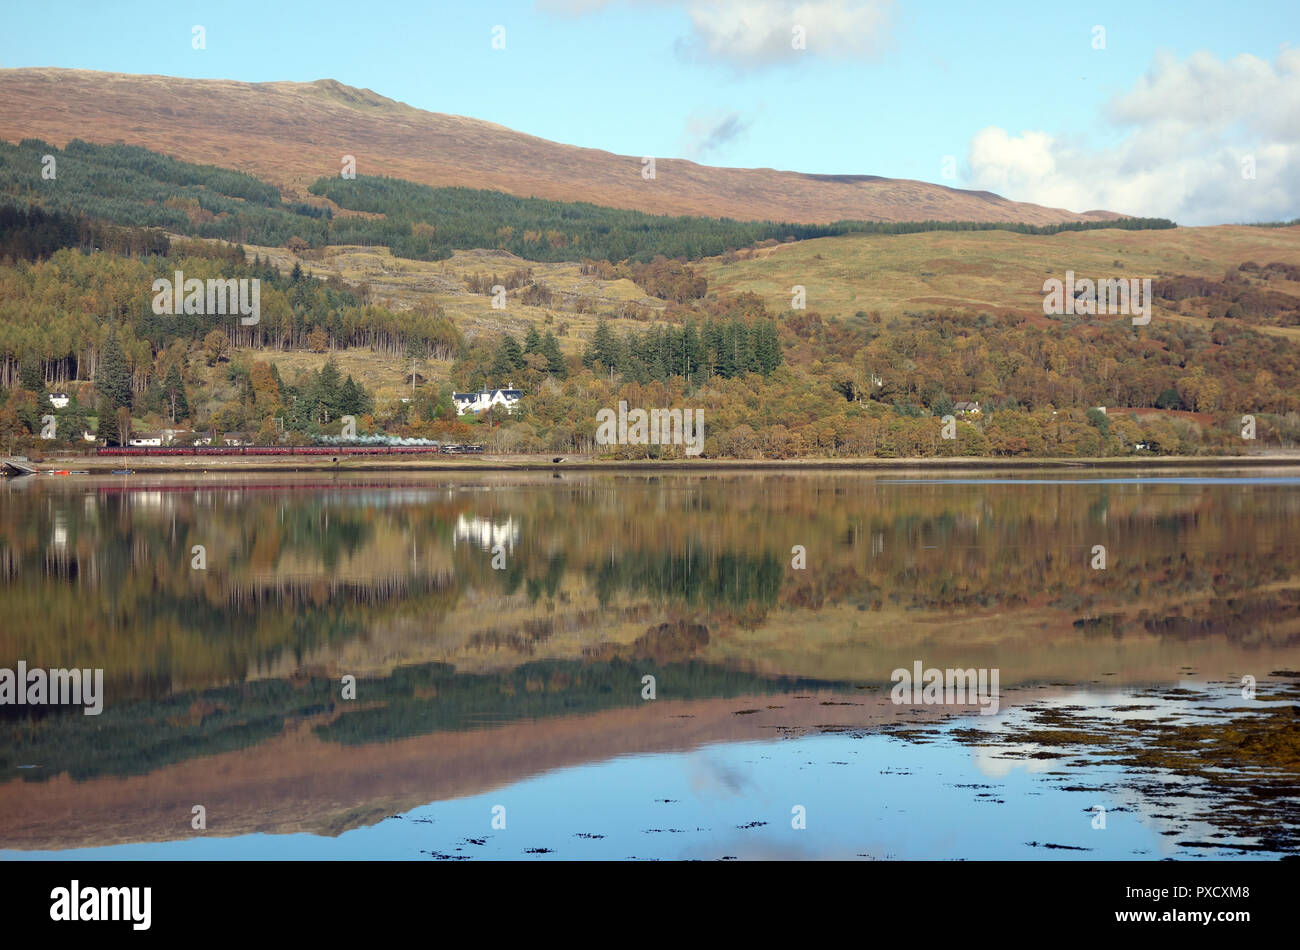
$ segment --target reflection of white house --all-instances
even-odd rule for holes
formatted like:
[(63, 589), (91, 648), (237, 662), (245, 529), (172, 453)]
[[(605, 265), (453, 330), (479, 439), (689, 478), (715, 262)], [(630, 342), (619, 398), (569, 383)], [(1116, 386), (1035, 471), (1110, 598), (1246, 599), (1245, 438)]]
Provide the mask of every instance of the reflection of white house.
[(485, 389), (478, 392), (466, 393), (452, 393), (458, 416), (468, 412), (476, 414), (497, 406), (504, 406), (507, 412), (512, 411), (514, 406), (523, 395), (521, 391), (513, 388), (500, 388), (496, 389)]
[(49, 399), (54, 408), (59, 409), (66, 408), (69, 403), (69, 398), (68, 394), (59, 392), (49, 394)]
[(520, 536), (519, 524), (512, 518), (508, 518), (503, 522), (496, 522), (476, 516), (467, 517), (463, 514), (458, 517), (453, 536), (453, 543), (464, 541), (474, 544), (485, 550), (490, 551), (499, 544), (505, 544), (508, 551), (513, 552), (514, 546)]

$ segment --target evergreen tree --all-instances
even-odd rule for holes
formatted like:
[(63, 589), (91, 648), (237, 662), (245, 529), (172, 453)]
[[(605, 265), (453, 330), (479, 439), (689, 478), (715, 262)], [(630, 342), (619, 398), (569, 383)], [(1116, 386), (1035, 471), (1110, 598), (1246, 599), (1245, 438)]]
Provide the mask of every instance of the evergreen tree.
[(764, 375), (770, 374), (782, 363), (782, 356), (778, 332), (774, 323), (770, 320), (757, 320), (752, 328), (753, 350), (756, 369)]
[(530, 325), (525, 338), (523, 353), (526, 355), (542, 352), (542, 339), (537, 330), (535, 325)]
[(504, 386), (510, 381), (509, 377), (515, 371), (515, 366), (508, 349), (503, 342), (496, 350), (489, 366), (489, 380), (487, 384), (490, 387), (499, 387)]
[(117, 337), (116, 326), (110, 328), (102, 351), (96, 375), (96, 388), (109, 404), (110, 410), (114, 411), (120, 407), (130, 407), (132, 403), (131, 378), (129, 368), (123, 351)]
[(339, 406), (341, 414), (361, 415), (369, 411), (371, 407), (371, 401), (368, 394), (363, 386), (355, 382), (349, 374), (341, 390)]
[(525, 367), (524, 354), (518, 342), (510, 333), (504, 335), (500, 348), (513, 369), (517, 370), (521, 370)]
[(687, 320), (677, 337), (673, 361), (671, 368), (674, 375), (679, 375), (692, 380), (697, 376), (701, 364), (700, 357), (700, 338), (693, 321)]
[(341, 415), (340, 408), (342, 389), (342, 383), (337, 365), (331, 356), (323, 365), (317, 378), (317, 402), (328, 410), (331, 417)]
[(109, 400), (105, 397), (100, 399), (98, 424), (96, 432), (96, 436), (108, 446), (117, 446), (121, 444), (118, 428), (116, 407), (112, 406)]
[(595, 364), (600, 363), (606, 371), (619, 369), (622, 362), (619, 342), (603, 317), (598, 319), (597, 326), (590, 343), (584, 352), (583, 364), (589, 368), (594, 368)]
[(58, 419), (58, 432), (61, 437), (71, 442), (80, 443), (84, 432), (88, 429), (88, 417), (76, 398), (72, 396), (68, 405), (62, 410), (57, 411)]
[(39, 361), (34, 355), (30, 354), (20, 362), (19, 377), (20, 384), (25, 390), (40, 394), (44, 388), (44, 382)]
[(547, 361), (547, 373), (562, 379), (567, 377), (567, 366), (557, 340), (552, 332), (548, 330), (542, 342), (540, 351)]

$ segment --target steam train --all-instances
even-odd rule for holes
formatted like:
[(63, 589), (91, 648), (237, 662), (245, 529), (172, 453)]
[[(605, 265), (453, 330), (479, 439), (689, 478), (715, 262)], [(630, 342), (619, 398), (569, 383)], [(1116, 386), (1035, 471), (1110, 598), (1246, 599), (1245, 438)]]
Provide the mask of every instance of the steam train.
[(436, 454), (482, 454), (482, 445), (466, 444), (443, 444), (411, 446), (395, 445), (309, 446), (134, 446), (97, 449), (97, 455), (104, 457), (201, 456), (362, 456)]

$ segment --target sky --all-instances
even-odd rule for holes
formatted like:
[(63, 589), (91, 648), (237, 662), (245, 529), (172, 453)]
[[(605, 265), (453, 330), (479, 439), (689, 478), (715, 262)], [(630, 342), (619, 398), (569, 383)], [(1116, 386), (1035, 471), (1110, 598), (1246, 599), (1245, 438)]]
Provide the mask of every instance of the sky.
[[(65, 2), (57, 8), (5, 0), (0, 67), (51, 66), (254, 82), (332, 78), (429, 110), (481, 118), (551, 140), (630, 155), (687, 158), (704, 164), (919, 179), (1077, 211), (1105, 209), (1199, 225), (1300, 218), (1300, 4), (1296, 0), (1066, 3), (946, 0), (519, 0), (512, 2), (244, 2)], [(195, 49), (194, 27), (203, 27), (203, 48)]]

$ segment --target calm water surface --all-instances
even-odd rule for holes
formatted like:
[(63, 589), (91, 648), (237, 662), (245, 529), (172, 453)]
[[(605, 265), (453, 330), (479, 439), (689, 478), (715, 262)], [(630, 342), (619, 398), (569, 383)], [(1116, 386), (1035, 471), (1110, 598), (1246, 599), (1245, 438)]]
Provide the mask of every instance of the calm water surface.
[[(104, 713), (85, 717), (79, 707), (0, 706), (0, 856), (22, 857), (539, 859), (632, 858), (1275, 858), (1300, 849), (1300, 690), (1300, 480), (1291, 477), (1061, 478), (763, 474), (28, 477), (0, 482), (0, 668), (103, 668)], [(893, 670), (922, 667), (997, 670), (999, 708), (891, 702)]]

